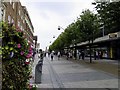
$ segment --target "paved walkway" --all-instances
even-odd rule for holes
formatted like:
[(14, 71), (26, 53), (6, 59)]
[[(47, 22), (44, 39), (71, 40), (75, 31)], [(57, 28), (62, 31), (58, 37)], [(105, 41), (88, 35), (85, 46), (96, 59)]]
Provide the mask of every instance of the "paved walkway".
[(118, 69), (119, 64), (118, 60), (114, 60), (104, 59), (98, 59), (96, 60), (92, 59), (92, 63), (90, 63), (90, 58), (86, 57), (85, 60), (77, 60), (69, 59), (70, 61), (80, 64), (89, 66), (91, 68), (103, 71), (110, 73), (118, 77), (118, 72), (119, 70), (118, 71), (119, 67)]
[[(89, 66), (82, 63), (80, 64), (78, 60), (74, 61), (72, 60), (66, 60), (65, 58), (61, 58), (59, 61), (56, 56), (52, 62), (49, 57), (45, 57), (44, 60), (43, 64), (43, 68), (42, 75), (41, 84), (37, 84), (38, 88), (107, 88), (107, 89), (104, 90), (109, 90), (108, 88), (118, 88), (118, 79), (116, 75), (103, 71), (99, 70)], [(39, 60), (36, 54), (36, 59), (33, 65), (33, 76), (35, 76), (35, 67), (37, 63)], [(34, 84), (34, 79), (33, 82)], [(77, 61), (77, 63), (75, 62)], [(101, 62), (102, 64), (102, 61)]]

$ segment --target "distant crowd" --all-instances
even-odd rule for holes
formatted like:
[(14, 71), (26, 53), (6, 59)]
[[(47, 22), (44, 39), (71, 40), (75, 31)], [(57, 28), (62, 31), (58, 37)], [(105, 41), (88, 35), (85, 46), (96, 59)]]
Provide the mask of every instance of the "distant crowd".
[[(73, 51), (68, 51), (64, 52), (56, 51), (58, 52), (53, 51), (49, 51), (47, 52), (41, 50), (43, 49), (40, 49), (38, 50), (33, 53), (33, 58), (36, 53), (40, 55), (38, 56), (41, 60), (42, 59), (47, 56), (50, 57), (51, 61), (53, 61), (55, 55), (56, 57), (57, 55), (59, 61), (61, 57), (62, 56), (66, 57), (67, 60), (71, 59), (69, 58), (76, 59), (80, 59), (84, 60), (86, 55), (87, 54), (83, 51), (85, 50), (77, 51), (79, 52)], [(94, 55), (93, 56), (95, 60), (97, 59), (101, 59), (103, 56), (103, 52), (98, 51), (100, 52), (94, 51)]]

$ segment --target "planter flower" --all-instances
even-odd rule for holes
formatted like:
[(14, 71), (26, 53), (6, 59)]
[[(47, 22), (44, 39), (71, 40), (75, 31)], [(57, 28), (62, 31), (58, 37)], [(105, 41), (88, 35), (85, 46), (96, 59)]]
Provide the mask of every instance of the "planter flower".
[(17, 47), (20, 48), (21, 48), (21, 44), (17, 44)]
[(28, 87), (28, 82), (30, 74), (30, 72), (31, 72), (29, 68), (30, 60), (32, 57), (32, 51), (31, 46), (28, 42), (24, 37), (23, 31), (20, 30), (18, 26), (17, 29), (10, 24), (9, 24), (2, 22), (0, 24), (3, 26), (2, 31), (2, 37), (0, 37), (1, 38), (2, 38), (2, 68), (2, 90), (29, 90), (27, 89)]
[(29, 90), (36, 90), (37, 88), (37, 86), (33, 84), (28, 84), (29, 86)]
[(19, 53), (22, 55), (25, 53), (22, 51)]

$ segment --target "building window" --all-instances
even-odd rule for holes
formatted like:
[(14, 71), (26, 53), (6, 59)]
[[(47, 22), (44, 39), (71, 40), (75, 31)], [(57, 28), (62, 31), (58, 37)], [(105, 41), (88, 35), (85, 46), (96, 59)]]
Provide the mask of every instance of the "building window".
[(10, 4), (12, 4), (12, 0), (10, 0)]
[(8, 19), (8, 23), (10, 23), (11, 17), (9, 14)]
[(13, 2), (12, 7), (13, 5), (13, 10), (15, 7), (15, 2)]
[(2, 21), (3, 11), (2, 13), (2, 8), (0, 6), (0, 14), (1, 12), (0, 17), (0, 21)]
[(20, 22), (18, 20), (18, 27), (20, 27)]
[(19, 9), (19, 16), (21, 12), (20, 11)]
[(24, 18), (23, 20), (23, 24), (25, 22)]
[(3, 21), (5, 21), (6, 11), (7, 10), (3, 9)]
[(14, 20), (12, 18), (12, 22), (14, 25)]
[(23, 15), (21, 15), (21, 19), (23, 20)]
[(23, 29), (21, 24), (21, 31)]

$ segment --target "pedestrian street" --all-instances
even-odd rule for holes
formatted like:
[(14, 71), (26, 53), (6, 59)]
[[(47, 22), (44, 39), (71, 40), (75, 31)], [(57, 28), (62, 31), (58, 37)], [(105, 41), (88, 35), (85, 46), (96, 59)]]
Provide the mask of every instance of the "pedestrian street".
[[(98, 71), (86, 66), (75, 63), (65, 59), (66, 58), (60, 58), (60, 60), (55, 56), (53, 59), (53, 61), (50, 60), (50, 57), (45, 57), (43, 63), (41, 79), (41, 83), (40, 84), (36, 84), (38, 88), (118, 88), (118, 81), (117, 77), (109, 73), (98, 70), (100, 71)], [(35, 59), (34, 66), (35, 66), (35, 65), (39, 60), (36, 55), (36, 61)], [(35, 75), (35, 67), (34, 67), (33, 72), (34, 77)]]

